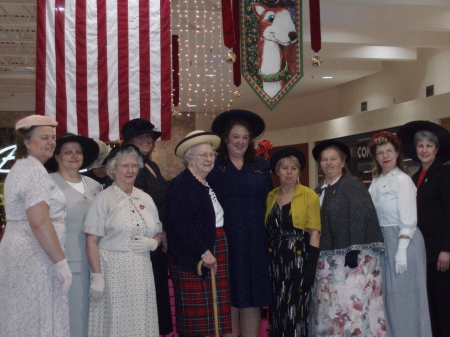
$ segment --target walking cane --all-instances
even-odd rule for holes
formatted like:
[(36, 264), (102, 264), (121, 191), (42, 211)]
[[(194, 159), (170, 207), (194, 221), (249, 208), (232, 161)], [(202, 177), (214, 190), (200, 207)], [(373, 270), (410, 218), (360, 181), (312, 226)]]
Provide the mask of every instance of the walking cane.
[[(210, 267), (211, 278), (211, 282), (213, 301), (214, 319), (215, 333), (215, 337), (220, 337), (219, 333), (218, 312), (217, 302), (216, 285), (214, 267), (212, 267), (211, 269)], [(203, 264), (203, 260), (200, 260), (197, 266), (197, 271), (199, 276), (203, 275), (202, 274), (202, 270), (201, 269)]]

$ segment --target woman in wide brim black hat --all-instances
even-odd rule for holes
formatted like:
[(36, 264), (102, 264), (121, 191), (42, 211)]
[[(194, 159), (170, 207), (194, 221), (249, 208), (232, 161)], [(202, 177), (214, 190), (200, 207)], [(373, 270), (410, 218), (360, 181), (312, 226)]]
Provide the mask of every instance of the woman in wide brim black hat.
[[(212, 290), (210, 269), (214, 268), (216, 272), (217, 296), (219, 330), (222, 336), (228, 336), (231, 332), (231, 318), (228, 279), (228, 248), (225, 231), (223, 227), (224, 213), (220, 203), (207, 181), (207, 175), (213, 167), (216, 155), (215, 150), (221, 142), (217, 134), (200, 130), (196, 130), (186, 135), (184, 139), (180, 141), (175, 150), (176, 156), (183, 159), (186, 169), (177, 176), (172, 184), (169, 202), (170, 209), (169, 222), (166, 229), (171, 259), (170, 268), (175, 295), (177, 332), (181, 336), (197, 336), (214, 335), (214, 319), (212, 301)], [(203, 271), (203, 276), (197, 275), (197, 264), (202, 261)]]
[(99, 147), (97, 143), (92, 139), (87, 137), (76, 135), (72, 133), (63, 134), (56, 139), (56, 146), (53, 157), (47, 161), (44, 165), (49, 173), (57, 172), (58, 168), (58, 163), (56, 159), (60, 152), (63, 145), (67, 143), (77, 143), (81, 146), (82, 156), (82, 161), (79, 169), (81, 170), (86, 168), (92, 164), (97, 158), (99, 154)]
[(308, 300), (310, 296), (311, 287), (314, 283), (317, 262), (319, 255), (320, 232), (321, 228), (320, 217), (320, 205), (318, 195), (311, 189), (299, 183), (300, 173), (306, 165), (306, 158), (302, 151), (293, 147), (289, 147), (276, 151), (270, 158), (271, 169), (280, 179), (281, 185), (270, 192), (267, 198), (265, 224), (270, 234), (269, 247), (270, 271), (271, 275), (273, 303), (269, 308), (269, 336), (281, 336), (288, 330), (291, 336), (309, 336), (309, 309)]
[(450, 133), (440, 125), (427, 121), (412, 121), (401, 127), (398, 132), (398, 136), (403, 142), (403, 152), (412, 159), (421, 163), (421, 168), (411, 177), (417, 188), (417, 203), (418, 227), (424, 236), (427, 260), (427, 285), (430, 314), (433, 336), (450, 336), (450, 282), (450, 170), (444, 163), (450, 159)]
[[(365, 261), (379, 261), (381, 257), (381, 249), (385, 246), (376, 211), (370, 195), (360, 179), (351, 175), (346, 165), (350, 159), (350, 151), (347, 145), (335, 140), (326, 140), (316, 145), (312, 151), (314, 157), (324, 174), (324, 179), (315, 190), (319, 195), (321, 207), (321, 220), (320, 255), (318, 262), (317, 276), (314, 289), (315, 294), (313, 303), (315, 319), (311, 327), (315, 332), (328, 331), (334, 328), (333, 323), (326, 317), (333, 317), (347, 305), (355, 295), (354, 291), (358, 288), (357, 300), (362, 307), (366, 308), (366, 314), (361, 316), (348, 315), (349, 324), (355, 329), (359, 329), (362, 335), (372, 335), (376, 329), (382, 329), (381, 325), (384, 321), (384, 310), (382, 294), (382, 274), (378, 263), (366, 263)], [(372, 287), (360, 289), (360, 280), (370, 274), (376, 289), (375, 297)], [(336, 295), (330, 298), (329, 289), (333, 289)]]
[[(265, 126), (264, 120), (258, 115), (250, 111), (244, 110), (231, 110), (222, 113), (216, 117), (212, 124), (212, 131), (220, 135), (221, 141), (219, 151), (214, 168), (208, 176), (208, 181), (217, 195), (226, 214), (224, 227), (227, 232), (228, 240), (230, 247), (229, 253), (230, 267), (230, 285), (233, 327), (235, 335), (240, 329), (248, 335), (258, 335), (260, 327), (261, 313), (260, 307), (269, 305), (271, 294), (267, 252), (268, 234), (264, 224), (266, 198), (272, 187), (269, 162), (265, 159), (257, 156), (254, 144), (254, 138), (258, 137), (264, 132)], [(254, 279), (259, 279), (255, 284)]]
[(60, 136), (56, 141), (56, 147), (54, 155), (45, 165), (51, 173), (50, 175), (63, 192), (67, 201), (66, 210), (66, 224), (67, 232), (66, 257), (73, 276), (72, 283), (69, 293), (69, 316), (71, 324), (71, 334), (83, 336), (88, 334), (89, 297), (90, 277), (90, 268), (86, 254), (86, 244), (85, 235), (82, 229), (85, 216), (89, 207), (95, 198), (102, 190), (101, 185), (89, 177), (81, 176), (79, 171), (91, 165), (96, 159), (99, 153), (99, 146), (93, 139), (69, 133)]

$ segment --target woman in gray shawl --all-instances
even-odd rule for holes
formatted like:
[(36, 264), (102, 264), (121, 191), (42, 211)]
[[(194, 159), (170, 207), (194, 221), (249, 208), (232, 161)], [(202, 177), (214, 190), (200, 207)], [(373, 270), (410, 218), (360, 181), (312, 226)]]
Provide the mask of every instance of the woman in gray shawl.
[(344, 144), (334, 140), (321, 142), (313, 148), (313, 155), (324, 174), (324, 180), (316, 190), (320, 197), (322, 230), (320, 246), (320, 257), (317, 264), (314, 298), (314, 323), (311, 328), (314, 336), (382, 336), (385, 331), (384, 308), (381, 285), (380, 250), (384, 247), (382, 234), (379, 226), (376, 212), (370, 196), (366, 188), (358, 178), (350, 175), (346, 165), (350, 158), (350, 149)]

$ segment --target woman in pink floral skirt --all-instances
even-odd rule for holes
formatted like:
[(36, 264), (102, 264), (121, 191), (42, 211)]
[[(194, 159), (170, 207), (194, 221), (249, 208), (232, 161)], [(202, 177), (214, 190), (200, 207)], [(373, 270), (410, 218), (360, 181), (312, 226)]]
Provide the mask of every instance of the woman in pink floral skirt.
[(322, 230), (320, 246), (320, 257), (318, 261), (313, 301), (314, 305), (313, 311), (315, 315), (311, 328), (314, 336), (351, 336), (386, 337), (380, 255), (384, 244), (375, 209), (367, 189), (359, 179), (350, 175), (346, 165), (350, 158), (350, 150), (346, 145), (334, 140), (321, 142), (313, 150), (313, 156), (318, 162), (324, 174), (324, 181), (316, 190), (320, 197)]

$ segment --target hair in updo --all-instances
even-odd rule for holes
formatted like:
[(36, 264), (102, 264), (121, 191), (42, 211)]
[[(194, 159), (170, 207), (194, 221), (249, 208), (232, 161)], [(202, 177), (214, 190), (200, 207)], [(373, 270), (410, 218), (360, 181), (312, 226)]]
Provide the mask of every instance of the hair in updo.
[(376, 158), (377, 147), (383, 145), (390, 143), (393, 145), (395, 151), (399, 154), (396, 161), (396, 165), (402, 172), (408, 173), (407, 169), (403, 162), (403, 159), (401, 151), (401, 140), (393, 134), (389, 132), (380, 132), (372, 137), (368, 146), (372, 155), (373, 165), (372, 173), (374, 179), (382, 174), (382, 169)]
[(14, 153), (14, 155), (16, 159), (20, 159), (27, 158), (28, 154), (28, 151), (25, 144), (25, 141), (29, 141), (32, 139), (36, 126), (32, 126), (28, 128), (23, 128), (16, 130), (16, 150)]

